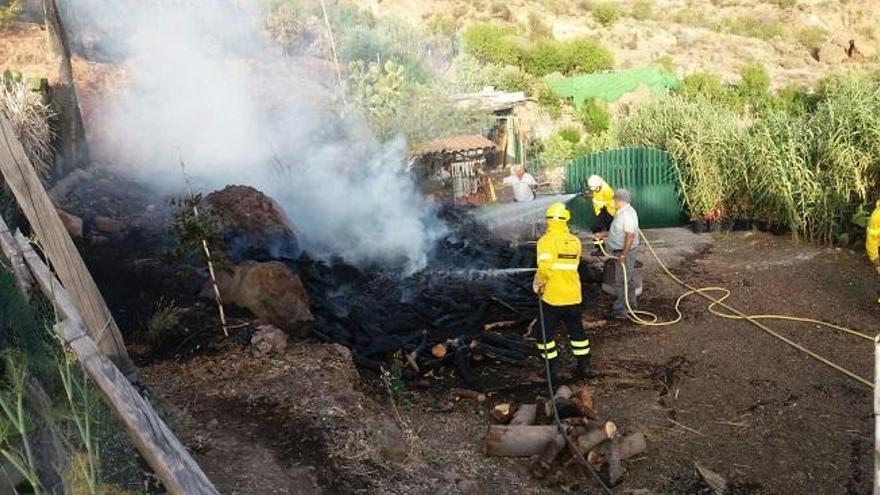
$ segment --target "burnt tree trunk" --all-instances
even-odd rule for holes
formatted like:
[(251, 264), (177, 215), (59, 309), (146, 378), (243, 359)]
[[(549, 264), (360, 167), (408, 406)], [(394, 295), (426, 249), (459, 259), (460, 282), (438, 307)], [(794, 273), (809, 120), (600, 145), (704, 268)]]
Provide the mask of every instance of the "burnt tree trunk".
[(59, 114), (59, 135), (58, 156), (55, 173), (61, 175), (73, 169), (86, 167), (90, 160), (82, 116), (79, 105), (72, 69), (70, 43), (55, 0), (42, 0), (46, 21), (49, 44), (58, 64), (58, 79), (52, 88), (52, 98)]

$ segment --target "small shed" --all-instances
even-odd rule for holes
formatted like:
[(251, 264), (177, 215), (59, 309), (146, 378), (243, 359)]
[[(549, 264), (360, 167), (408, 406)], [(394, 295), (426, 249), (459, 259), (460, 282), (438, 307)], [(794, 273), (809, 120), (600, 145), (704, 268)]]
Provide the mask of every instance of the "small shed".
[(416, 168), (425, 182), (442, 188), (447, 196), (451, 191), (451, 198), (457, 204), (482, 204), (488, 201), (492, 193), (490, 181), (486, 175), (487, 165), (494, 159), (496, 146), (494, 142), (480, 135), (460, 135), (426, 143), (415, 150), (413, 154), (416, 159)]

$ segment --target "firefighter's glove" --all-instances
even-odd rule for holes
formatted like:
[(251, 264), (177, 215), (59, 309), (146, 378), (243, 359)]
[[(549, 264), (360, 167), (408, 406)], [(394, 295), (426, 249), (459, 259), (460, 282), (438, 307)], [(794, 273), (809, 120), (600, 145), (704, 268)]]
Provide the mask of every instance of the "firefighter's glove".
[(545, 287), (545, 283), (540, 280), (536, 277), (533, 280), (533, 290), (535, 294), (542, 295)]

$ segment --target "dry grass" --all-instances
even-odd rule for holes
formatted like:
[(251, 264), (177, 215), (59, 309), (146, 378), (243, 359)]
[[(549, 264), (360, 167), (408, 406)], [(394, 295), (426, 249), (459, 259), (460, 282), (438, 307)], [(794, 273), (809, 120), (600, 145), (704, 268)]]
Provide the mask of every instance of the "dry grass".
[(31, 90), (30, 85), (26, 80), (12, 80), (8, 78), (0, 78), (0, 111), (11, 123), (23, 145), (26, 153), (41, 177), (45, 179), (51, 174), (53, 154), (52, 143), (55, 136), (50, 124), (55, 114), (48, 103), (44, 101), (42, 95)]

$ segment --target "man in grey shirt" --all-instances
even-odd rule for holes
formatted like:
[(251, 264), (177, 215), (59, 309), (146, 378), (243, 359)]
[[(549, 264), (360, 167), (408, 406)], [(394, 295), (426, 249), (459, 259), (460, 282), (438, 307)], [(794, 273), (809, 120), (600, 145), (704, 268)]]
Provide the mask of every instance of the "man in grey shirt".
[[(625, 267), (630, 306), (635, 310), (637, 306), (636, 286), (634, 277), (636, 256), (640, 242), (638, 214), (631, 204), (631, 195), (627, 189), (618, 189), (614, 192), (613, 199), (617, 212), (607, 233), (597, 233), (597, 237), (605, 238), (605, 245), (608, 252), (617, 257), (621, 265)], [(618, 319), (627, 319), (627, 308), (624, 296), (624, 271), (619, 266), (615, 273), (615, 284), (617, 297), (613, 306), (613, 316)]]

